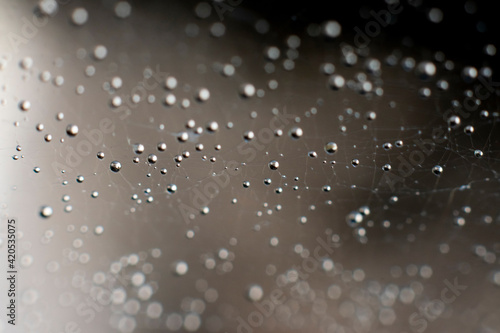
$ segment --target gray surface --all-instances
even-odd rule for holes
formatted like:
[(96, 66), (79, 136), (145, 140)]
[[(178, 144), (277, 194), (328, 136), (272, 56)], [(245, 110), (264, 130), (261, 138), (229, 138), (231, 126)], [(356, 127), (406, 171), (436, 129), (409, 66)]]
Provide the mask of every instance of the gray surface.
[[(387, 66), (384, 59), (400, 45), (387, 39), (374, 40), (369, 54), (383, 63), (380, 77), (368, 73), (368, 79), (383, 90), (383, 95), (361, 94), (347, 87), (337, 91), (330, 89), (319, 65), (330, 61), (347, 82), (365, 70), (363, 56), (353, 68), (342, 65), (341, 43), (353, 44), (350, 30), (333, 40), (302, 35), (299, 56), (292, 71), (283, 70), (288, 33), (285, 27), (272, 27), (269, 34), (259, 35), (251, 25), (234, 17), (225, 17), (226, 34), (221, 38), (210, 37), (209, 26), (219, 20), (214, 11), (208, 19), (197, 19), (193, 10), (195, 3), (175, 3), (132, 6), (132, 16), (121, 21), (114, 16), (112, 3), (60, 4), (58, 13), (7, 61), (0, 74), (2, 220), (16, 216), (22, 233), (18, 253), (28, 265), (19, 272), (19, 316), (24, 332), (62, 332), (75, 323), (84, 332), (124, 331), (125, 316), (137, 322), (135, 332), (168, 331), (167, 316), (176, 312), (185, 317), (196, 309), (188, 306), (192, 299), (204, 300), (200, 279), (219, 292), (216, 302), (205, 302), (199, 332), (237, 332), (237, 315), (245, 318), (259, 308), (245, 297), (250, 284), (261, 285), (266, 300), (274, 289), (281, 289), (288, 300), (254, 332), (397, 332), (416, 332), (424, 326), (408, 320), (426, 302), (440, 298), (447, 279), (468, 286), (436, 320), (428, 320), (427, 332), (500, 332), (498, 258), (488, 262), (474, 253), (479, 245), (498, 257), (499, 191), (499, 133), (493, 117), (481, 121), (477, 110), (439, 144), (415, 171), (392, 189), (384, 179), (383, 165), (390, 162), (393, 174), (398, 175), (399, 157), (407, 159), (418, 149), (413, 140), (432, 138), (432, 129), (448, 130), (442, 115), (453, 99), (464, 101), (464, 90), (478, 83), (465, 84), (459, 74), (463, 64), (458, 60), (452, 72), (436, 61), (437, 74), (427, 82), (398, 66)], [(155, 268), (145, 279), (155, 292), (136, 314), (126, 316), (121, 305), (90, 306), (92, 292), (76, 283), (75, 276), (83, 276), (90, 287), (95, 272), (109, 273), (111, 263), (135, 254), (141, 255), (140, 263), (122, 268), (123, 282), (107, 279), (103, 289), (125, 288), (128, 299), (137, 299), (138, 288), (128, 285), (130, 276), (148, 262)], [(109, 105), (113, 95), (127, 97), (143, 78), (143, 70), (156, 68), (177, 78), (176, 106), (168, 107), (161, 103), (167, 93), (162, 83), (147, 93), (156, 96), (155, 103), (140, 102), (125, 119)], [(291, 290), (296, 281), (280, 287), (280, 276), (306, 260), (293, 250), (298, 243), (312, 253), (322, 239), (335, 233), (340, 240), (330, 257), (336, 267), (329, 273), (320, 267), (301, 279), (302, 296)], [(31, 19), (34, 3), (3, 0), (0, 15), (0, 58), (8, 56), (8, 32), (21, 32), (23, 16)], [(66, 164), (67, 149), (85, 140), (84, 130), (98, 129), (100, 120), (110, 118), (114, 127), (77, 166), (55, 173), (53, 162)], [(212, 174), (225, 175), (238, 162), (240, 169), (207, 205), (211, 212), (201, 215), (196, 191), (216, 183)], [(296, 116), (298, 123), (288, 117), (282, 134), (260, 148), (259, 134), (269, 130), (273, 108)], [(366, 229), (366, 240), (360, 239), (346, 222), (347, 215), (363, 206), (371, 210), (360, 225)], [(390, 287), (422, 289), (409, 304), (403, 304), (397, 295), (393, 304), (383, 302)], [(273, 44), (282, 50), (274, 74), (265, 73), (264, 49)], [(236, 55), (243, 60), (230, 79), (213, 70), (214, 63), (229, 63)], [(81, 28), (69, 23), (71, 10), (81, 5), (89, 11), (89, 21)], [(238, 89), (246, 81), (265, 91), (265, 97), (241, 98)], [(402, 48), (401, 55), (432, 61), (435, 50)], [(103, 84), (117, 74), (123, 79), (123, 86), (113, 94), (103, 89)], [(163, 304), (161, 319), (147, 318), (147, 305), (154, 301)], [(97, 62), (90, 54), (97, 43), (107, 46), (108, 56)], [(179, 259), (190, 266), (187, 275), (175, 276), (172, 266)], [(480, 105), (492, 114), (498, 106), (499, 97), (491, 96)], [(194, 96), (201, 86), (210, 89), (211, 98), (202, 104)], [(327, 290), (334, 283), (343, 290), (340, 299), (329, 299)], [(184, 128), (190, 118), (205, 131), (200, 136)], [(432, 267), (432, 277), (411, 276), (412, 264), (425, 275), (425, 266)], [(251, 129), (256, 134), (255, 145), (244, 144), (243, 133)], [(448, 79), (451, 88), (443, 93), (435, 88), (437, 79)], [(90, 262), (71, 261), (69, 252), (90, 255)], [(197, 23), (199, 36), (186, 37), (186, 24)], [(18, 64), (27, 55), (35, 61), (32, 68), (24, 71)], [(49, 219), (39, 216), (41, 206), (50, 205), (55, 212)], [(382, 143), (403, 140), (403, 147), (384, 151)], [(432, 97), (424, 101), (417, 92), (420, 87), (431, 87)], [(77, 124), (80, 131), (75, 138), (66, 135), (66, 125)], [(324, 144), (335, 141), (339, 150), (331, 156), (324, 151)], [(303, 129), (304, 136), (294, 140), (288, 133), (295, 125)], [(204, 129), (208, 121), (217, 121), (220, 130), (213, 134)], [(185, 151), (192, 154), (177, 167), (173, 157)], [(393, 325), (383, 325), (385, 310), (396, 315)], [(46, 69), (53, 75), (50, 82), (43, 83), (38, 76)], [(121, 172), (113, 173), (108, 166), (115, 160), (122, 162)], [(210, 270), (204, 266), (206, 257), (215, 257), (216, 269)], [(23, 100), (31, 101), (31, 110), (22, 112), (17, 105)], [(189, 131), (189, 142), (178, 143), (177, 133)], [(147, 156), (153, 152), (159, 157), (156, 165), (147, 165)], [(85, 66), (95, 65), (96, 75), (85, 77)], [(144, 144), (145, 153), (134, 155), (134, 143)], [(60, 267), (56, 273), (49, 273), (47, 264), (56, 261)], [(64, 76), (64, 84), (58, 88), (51, 80), (58, 75)], [(469, 123), (476, 129), (470, 138), (462, 130)], [(273, 171), (267, 165), (272, 159), (280, 162), (279, 170)], [(436, 164), (445, 169), (439, 178), (431, 171)], [(266, 86), (272, 78), (280, 85), (274, 92)], [(353, 281), (353, 272), (365, 272), (363, 281)], [(186, 110), (177, 105), (185, 97), (192, 103)], [(366, 120), (365, 113), (372, 110), (378, 115), (374, 121)], [(220, 248), (229, 250), (229, 259), (218, 258)], [(166, 193), (167, 184), (177, 184), (176, 194)], [(156, 151), (157, 142), (166, 142), (167, 152)], [(12, 332), (2, 316), (0, 331)], [(453, 224), (458, 216), (466, 219), (463, 228)], [(483, 159), (474, 158), (474, 149), (483, 149)], [(86, 86), (83, 95), (75, 94), (76, 85)], [(161, 249), (161, 257), (153, 259), (151, 249)], [(2, 223), (2, 253), (5, 253), (5, 229)], [(440, 244), (448, 244), (449, 254), (440, 253)], [(76, 55), (81, 48), (89, 53), (81, 60)], [(95, 226), (104, 226), (102, 236), (94, 233)], [(271, 237), (280, 239), (277, 247), (270, 246)], [(195, 218), (182, 214), (188, 205)], [(205, 145), (202, 153), (195, 150), (196, 142)], [(37, 122), (46, 125), (41, 133), (35, 129)], [(49, 144), (42, 138), (49, 133), (54, 137)], [(76, 239), (84, 241), (80, 249), (73, 246)], [(46, 232), (53, 231), (50, 241), (44, 243)], [(351, 160), (359, 158), (360, 166), (352, 167)], [(98, 150), (106, 154), (102, 161), (96, 157)], [(72, 197), (67, 204), (60, 199), (66, 194)], [(68, 203), (74, 209), (68, 214), (63, 209)], [(65, 113), (62, 121), (55, 120), (58, 112)], [(241, 150), (250, 148), (255, 152), (255, 157)], [(322, 190), (324, 184), (333, 187), (329, 193)], [(78, 174), (85, 177), (83, 184), (76, 181)], [(345, 108), (353, 108), (355, 115), (346, 114)], [(99, 198), (90, 197), (93, 190), (99, 191)], [(194, 231), (194, 238), (185, 237), (188, 230)], [(391, 196), (398, 196), (398, 203), (390, 203)], [(308, 217), (305, 225), (298, 222), (302, 216)], [(131, 161), (136, 155), (141, 159), (137, 165)], [(130, 199), (136, 193), (143, 203)], [(276, 273), (266, 274), (271, 264)], [(307, 156), (316, 150), (318, 158)], [(263, 184), (269, 176), (272, 185)]]

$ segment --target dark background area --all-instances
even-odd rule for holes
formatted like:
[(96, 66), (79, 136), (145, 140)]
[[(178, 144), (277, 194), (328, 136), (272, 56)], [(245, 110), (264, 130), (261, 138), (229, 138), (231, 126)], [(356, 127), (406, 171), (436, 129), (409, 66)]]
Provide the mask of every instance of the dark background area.
[[(498, 54), (494, 57), (488, 56), (483, 52), (482, 56), (478, 56), (487, 44), (499, 42), (500, 22), (498, 18), (498, 1), (424, 1), (402, 0), (400, 4), (403, 8), (401, 12), (390, 25), (383, 29), (386, 38), (395, 41), (401, 41), (406, 37), (410, 37), (414, 48), (426, 47), (444, 52), (448, 56), (463, 59), (465, 63), (478, 67), (489, 66), (494, 69), (499, 69)], [(319, 0), (305, 1), (288, 1), (244, 0), (240, 6), (253, 11), (261, 15), (274, 25), (283, 27), (299, 32), (304, 31), (304, 27), (313, 22), (320, 24), (326, 20), (335, 19), (342, 25), (343, 33), (354, 33), (353, 27), (364, 28), (365, 24), (373, 19), (369, 14), (371, 10), (378, 12), (386, 10), (388, 5), (382, 1), (361, 0), (357, 1), (323, 1)], [(428, 18), (428, 13), (431, 8), (440, 8), (443, 13), (443, 20), (439, 23), (433, 23)], [(467, 13), (466, 6), (471, 13)]]

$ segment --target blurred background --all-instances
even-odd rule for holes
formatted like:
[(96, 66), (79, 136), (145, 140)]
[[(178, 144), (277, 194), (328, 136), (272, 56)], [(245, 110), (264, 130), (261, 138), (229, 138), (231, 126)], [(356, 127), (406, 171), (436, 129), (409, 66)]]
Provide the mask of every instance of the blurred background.
[[(5, 314), (0, 317), (0, 332), (337, 332), (461, 332), (500, 333), (500, 183), (499, 81), (497, 51), (499, 26), (494, 1), (320, 1), (296, 2), (235, 0), (219, 1), (99, 1), (53, 0), (31, 1), (0, 0), (0, 185), (0, 245), (2, 274), (7, 274), (7, 220), (16, 219), (17, 319), (15, 328)], [(2, 307), (8, 305), (7, 279), (1, 278)]]

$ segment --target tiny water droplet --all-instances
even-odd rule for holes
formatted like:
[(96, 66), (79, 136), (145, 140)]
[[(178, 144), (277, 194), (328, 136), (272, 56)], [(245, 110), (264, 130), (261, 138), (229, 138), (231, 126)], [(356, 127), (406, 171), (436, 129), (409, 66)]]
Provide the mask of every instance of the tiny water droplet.
[(271, 160), (273, 161), (269, 162), (269, 168), (272, 170), (277, 170), (279, 167), (279, 162), (275, 160)]
[(77, 125), (76, 125), (71, 124), (67, 126), (66, 131), (68, 135), (73, 137), (77, 135), (79, 131), (79, 129)]
[(122, 166), (120, 162), (118, 161), (114, 161), (110, 163), (110, 169), (114, 172), (119, 172), (121, 170)]
[(299, 127), (294, 127), (290, 130), (290, 134), (292, 138), (297, 139), (298, 139), (303, 136), (303, 130)]
[(168, 192), (173, 194), (174, 193), (177, 191), (177, 186), (174, 184), (168, 184), (167, 186), (167, 190)]
[(247, 297), (248, 297), (250, 301), (256, 302), (262, 299), (264, 294), (262, 287), (259, 285), (258, 285), (255, 284), (250, 286), (247, 293)]
[(156, 163), (158, 159), (157, 155), (153, 154), (149, 154), (151, 155), (148, 155), (148, 161), (150, 164), (154, 164)]
[(42, 206), (41, 210), (40, 211), (40, 215), (45, 218), (46, 218), (50, 217), (53, 213), (53, 211), (52, 207), (48, 206)]
[(338, 149), (338, 147), (336, 143), (334, 142), (328, 142), (325, 146), (324, 148), (327, 153), (330, 154), (334, 154)]
[(443, 168), (441, 166), (437, 165), (432, 168), (432, 172), (436, 175), (439, 176), (442, 174), (443, 170)]

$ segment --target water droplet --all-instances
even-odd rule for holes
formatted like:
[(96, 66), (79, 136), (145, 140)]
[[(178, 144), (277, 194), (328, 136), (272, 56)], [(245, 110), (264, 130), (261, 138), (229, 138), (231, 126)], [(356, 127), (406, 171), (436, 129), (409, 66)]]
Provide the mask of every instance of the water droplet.
[(189, 268), (187, 263), (183, 261), (178, 261), (175, 265), (175, 274), (180, 276), (184, 275), (188, 272), (188, 268)]
[(346, 220), (347, 224), (351, 227), (355, 227), (363, 221), (363, 216), (361, 213), (357, 212), (352, 212), (347, 215)]
[(94, 48), (93, 53), (94, 57), (98, 60), (102, 60), (106, 58), (108, 52), (106, 47), (103, 45), (98, 45)]
[(290, 130), (290, 134), (292, 138), (297, 139), (298, 139), (303, 136), (303, 130), (299, 127), (294, 127)]
[(216, 22), (211, 25), (210, 30), (211, 35), (215, 37), (222, 37), (225, 33), (226, 29), (225, 25), (221, 22)]
[(255, 86), (249, 83), (245, 83), (240, 86), (240, 91), (241, 95), (248, 98), (254, 96), (254, 95), (256, 91)]
[(48, 206), (42, 206), (40, 211), (40, 215), (45, 218), (52, 216), (53, 212), (53, 211), (52, 207)]
[(467, 66), (463, 68), (462, 73), (462, 77), (465, 82), (469, 83), (473, 81), (477, 78), (478, 74), (478, 72), (476, 68), (471, 66)]
[(51, 77), (51, 73), (48, 71), (43, 71), (40, 75), (40, 77), (39, 75), (41, 81), (45, 83), (49, 81), (50, 81)]
[(114, 161), (110, 163), (110, 169), (114, 172), (119, 172), (121, 170), (122, 166), (120, 162), (118, 161)]
[(143, 145), (139, 143), (136, 144), (135, 143), (133, 147), (134, 153), (138, 154), (142, 154), (143, 153), (145, 149), (144, 145)]
[(177, 191), (177, 186), (174, 184), (168, 184), (167, 186), (167, 190), (168, 192), (173, 194), (174, 193)]
[(148, 155), (148, 162), (151, 164), (155, 164), (157, 162), (158, 158), (155, 154), (152, 154)]
[(464, 226), (466, 222), (466, 220), (462, 217), (456, 217), (454, 220), (454, 224), (458, 226)]
[(126, 1), (121, 1), (117, 2), (114, 8), (115, 14), (117, 17), (123, 19), (129, 17), (131, 13), (131, 5)]
[(371, 111), (367, 112), (365, 116), (367, 120), (371, 121), (376, 119), (376, 113), (374, 111)]
[(113, 77), (111, 81), (111, 85), (114, 89), (118, 89), (122, 87), (123, 81), (120, 77), (116, 76), (114, 77)]
[(210, 93), (208, 89), (206, 88), (202, 88), (200, 89), (199, 89), (197, 94), (197, 98), (200, 102), (204, 102), (208, 100), (210, 97)]
[(176, 96), (174, 94), (170, 93), (166, 95), (165, 100), (165, 104), (169, 106), (171, 106), (175, 104), (176, 102)]
[(258, 285), (255, 284), (250, 286), (247, 293), (247, 297), (248, 297), (250, 301), (256, 302), (261, 300), (263, 297), (264, 293), (262, 287), (259, 285)]
[(460, 117), (454, 115), (448, 118), (448, 125), (453, 129), (454, 129), (460, 126), (461, 122), (461, 121)]
[(431, 22), (436, 23), (440, 23), (443, 19), (443, 13), (441, 9), (437, 8), (431, 8), (429, 12), (428, 13), (428, 17)]
[(32, 68), (33, 64), (33, 59), (30, 57), (26, 57), (22, 59), (20, 63), (21, 68), (28, 70)]
[(120, 96), (114, 96), (111, 101), (111, 105), (114, 107), (118, 107), (122, 105), (122, 100)]
[(434, 76), (436, 72), (436, 67), (434, 63), (429, 61), (422, 61), (422, 62), (418, 64), (416, 71), (417, 75), (423, 80), (426, 80)]
[(214, 121), (212, 121), (208, 123), (206, 127), (208, 131), (213, 133), (214, 132), (218, 131), (219, 127), (218, 123)]
[(274, 46), (269, 46), (271, 47), (267, 47), (264, 52), (266, 57), (270, 60), (276, 60), (278, 59), (280, 55), (280, 51), (278, 47)]
[(233, 65), (229, 64), (224, 64), (222, 68), (222, 74), (227, 77), (233, 76), (235, 72), (235, 67)]
[(327, 21), (323, 26), (323, 34), (328, 37), (333, 38), (334, 38), (338, 37), (341, 33), (341, 25), (336, 21), (332, 21)]
[(85, 24), (88, 20), (88, 12), (85, 8), (79, 7), (74, 9), (71, 15), (72, 22), (76, 25), (80, 26)]
[(38, 8), (41, 13), (48, 16), (54, 16), (58, 9), (58, 4), (56, 0), (40, 0), (38, 4)]
[(464, 133), (468, 135), (472, 135), (474, 132), (474, 127), (470, 125), (466, 126), (464, 129)]
[(325, 145), (324, 150), (329, 154), (334, 154), (338, 149), (338, 147), (336, 143), (334, 142), (329, 142)]
[(496, 45), (491, 44), (487, 44), (489, 45), (486, 45), (484, 50), (486, 54), (490, 56), (494, 56), (496, 54), (497, 50), (495, 46)]
[(243, 137), (245, 141), (250, 141), (254, 139), (255, 137), (255, 135), (253, 131), (246, 131), (245, 133), (244, 131)]
[(449, 85), (448, 81), (444, 80), (438, 80), (436, 84), (437, 88), (440, 90), (444, 91), (448, 90), (449, 86)]
[(269, 162), (269, 168), (272, 170), (277, 170), (279, 167), (279, 162), (275, 160), (273, 160)]
[(73, 137), (77, 135), (79, 131), (79, 129), (77, 125), (76, 125), (71, 124), (67, 126), (66, 131), (68, 135)]
[(437, 165), (432, 168), (432, 172), (436, 175), (439, 176), (442, 174), (443, 170), (443, 168), (441, 166)]
[(162, 152), (165, 151), (166, 151), (167, 147), (166, 143), (162, 142), (161, 142), (157, 144), (157, 150)]
[(335, 75), (331, 75), (328, 79), (328, 85), (329, 85), (331, 89), (336, 90), (340, 89), (345, 86), (345, 81), (344, 77), (338, 74), (333, 74)]
[(30, 101), (22, 101), (19, 105), (20, 109), (23, 111), (29, 111), (31, 107), (31, 105)]
[(186, 142), (189, 138), (189, 134), (186, 132), (182, 132), (178, 134), (177, 138), (179, 142)]
[(99, 225), (100, 226), (96, 226), (94, 230), (94, 233), (97, 235), (101, 235), (104, 231), (104, 227)]
[(480, 113), (480, 117), (481, 119), (485, 119), (489, 118), (489, 112), (486, 110), (482, 110)]

